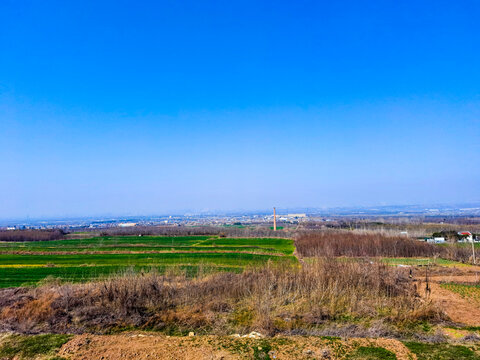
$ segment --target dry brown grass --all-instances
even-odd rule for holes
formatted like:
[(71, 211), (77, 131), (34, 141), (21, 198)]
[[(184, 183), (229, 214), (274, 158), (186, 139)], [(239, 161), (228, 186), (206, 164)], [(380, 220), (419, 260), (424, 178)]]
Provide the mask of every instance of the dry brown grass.
[(0, 315), (1, 318), (14, 318), (18, 320), (16, 321), (23, 322), (27, 321), (40, 322), (45, 321), (54, 315), (54, 312), (51, 306), (55, 298), (50, 295), (52, 294), (43, 294), (37, 299), (31, 299), (26, 301), (25, 303), (15, 307), (8, 307), (3, 309)]
[[(321, 259), (301, 267), (287, 267), (281, 268), (269, 265), (262, 269), (248, 270), (241, 274), (221, 273), (190, 279), (183, 276), (162, 276), (154, 272), (142, 275), (127, 273), (102, 282), (79, 285), (66, 285), (41, 288), (32, 291), (28, 301), (11, 301), (1, 311), (0, 324), (4, 329), (28, 331), (79, 332), (86, 330), (101, 332), (130, 327), (168, 331), (196, 331), (222, 334), (255, 330), (268, 333), (309, 331), (334, 322), (364, 321), (379, 320), (392, 325), (423, 319), (431, 319), (438, 316), (432, 305), (422, 302), (416, 295), (414, 286), (402, 270), (375, 263), (345, 262)], [(25, 319), (26, 310), (34, 305), (40, 308), (48, 307), (49, 311), (41, 311), (47, 316)]]

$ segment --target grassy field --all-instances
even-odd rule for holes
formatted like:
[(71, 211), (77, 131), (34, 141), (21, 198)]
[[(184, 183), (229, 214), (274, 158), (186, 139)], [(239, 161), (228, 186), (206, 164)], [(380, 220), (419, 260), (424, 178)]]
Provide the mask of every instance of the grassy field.
[(36, 285), (41, 282), (50, 281), (83, 282), (96, 279), (100, 279), (111, 275), (120, 274), (130, 271), (139, 272), (150, 272), (153, 270), (163, 273), (170, 271), (182, 273), (190, 277), (196, 276), (201, 271), (205, 273), (224, 271), (233, 272), (237, 273), (242, 271), (243, 267), (233, 266), (195, 265), (180, 265), (172, 267), (171, 265), (137, 266), (109, 265), (111, 266), (75, 266), (53, 267), (39, 267), (35, 266), (21, 267), (0, 267), (0, 287), (10, 287)]
[(123, 237), (99, 237), (84, 239), (75, 239), (48, 241), (28, 242), (0, 242), (0, 253), (19, 252), (59, 252), (126, 251), (136, 252), (157, 251), (170, 251), (174, 250), (195, 252), (204, 251), (224, 251), (255, 252), (283, 254), (292, 254), (294, 250), (293, 241), (285, 239), (261, 238), (237, 238), (233, 239), (221, 238), (215, 238), (204, 236), (176, 237), (142, 236), (144, 237), (130, 236)]
[[(393, 238), (373, 238), (363, 237), (342, 242), (340, 235), (329, 243), (326, 239), (307, 238), (303, 245), (303, 256), (297, 248), (301, 263), (297, 259), (293, 240), (273, 238), (228, 238), (216, 236), (117, 236), (30, 242), (0, 242), (0, 287), (31, 286), (23, 289), (1, 289), (9, 301), (1, 301), (0, 326), (21, 333), (78, 333), (87, 331), (108, 334), (137, 330), (162, 333), (166, 335), (185, 335), (192, 331), (197, 335), (212, 334), (247, 334), (254, 330), (268, 336), (281, 334), (330, 335), (345, 337), (381, 337), (388, 333), (389, 343), (359, 343), (349, 348), (344, 359), (394, 359), (396, 348), (406, 350), (400, 342), (392, 347), (391, 338), (416, 341), (422, 337), (437, 342), (447, 340), (451, 332), (440, 333), (447, 307), (433, 302), (426, 302), (418, 296), (416, 275), (400, 265), (419, 266), (436, 263), (435, 274), (459, 273), (473, 274), (473, 268), (448, 269), (449, 266), (469, 266), (457, 262), (438, 258), (429, 245)], [(460, 358), (478, 359), (480, 349), (461, 346), (475, 336), (462, 327), (458, 332), (455, 345), (443, 344), (434, 349), (423, 343), (405, 343), (412, 355), (424, 360)], [(33, 352), (33, 341), (20, 337), (11, 337), (0, 350), (0, 354), (12, 359), (19, 354), (28, 358)], [(468, 305), (475, 306), (480, 299), (479, 287), (460, 284), (441, 284), (440, 279), (438, 284), (470, 300)], [(50, 356), (64, 339), (52, 339), (52, 345), (38, 350)], [(273, 346), (266, 343), (253, 350), (257, 355), (260, 347), (268, 355)], [(79, 286), (64, 283), (87, 282), (93, 279), (103, 280)], [(350, 251), (335, 248), (337, 240)]]
[(264, 238), (222, 238), (203, 236), (169, 237), (149, 236), (126, 236), (124, 237), (99, 237), (84, 239), (76, 239), (30, 242), (10, 242), (0, 243), (0, 287), (8, 287), (34, 284), (48, 277), (68, 281), (85, 281), (118, 273), (130, 268), (137, 271), (155, 269), (161, 272), (173, 267), (194, 276), (200, 267), (205, 271), (231, 271), (238, 272), (249, 266), (259, 266), (269, 262), (295, 263), (297, 259), (293, 256), (294, 246), (292, 240)]
[(2, 339), (0, 343), (0, 359), (36, 359), (40, 358), (45, 359), (63, 359), (56, 356), (57, 352), (63, 344), (69, 340), (74, 336), (61, 334), (44, 334), (40, 335), (29, 336), (17, 335), (11, 335)]

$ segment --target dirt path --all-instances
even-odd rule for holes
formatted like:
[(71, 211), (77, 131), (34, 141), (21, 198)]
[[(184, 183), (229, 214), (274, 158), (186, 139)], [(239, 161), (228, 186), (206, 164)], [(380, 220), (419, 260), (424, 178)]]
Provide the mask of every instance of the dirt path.
[(443, 282), (468, 283), (480, 283), (480, 274), (468, 274), (464, 275), (450, 275), (432, 276), (431, 275), (430, 280), (437, 283)]
[(344, 359), (346, 354), (350, 353), (360, 346), (371, 346), (382, 347), (395, 353), (398, 360), (417, 359), (400, 341), (389, 339), (362, 339), (332, 340), (315, 337), (291, 337), (259, 339), (253, 339), (224, 336), (171, 337), (155, 334), (123, 334), (121, 335), (82, 335), (76, 336), (61, 348), (59, 355), (72, 360), (86, 360), (101, 359), (105, 360), (130, 359), (142, 360), (165, 359), (189, 359), (202, 360), (221, 359), (225, 360), (238, 359), (266, 358), (267, 353), (271, 359), (310, 359), (314, 358), (335, 359)]

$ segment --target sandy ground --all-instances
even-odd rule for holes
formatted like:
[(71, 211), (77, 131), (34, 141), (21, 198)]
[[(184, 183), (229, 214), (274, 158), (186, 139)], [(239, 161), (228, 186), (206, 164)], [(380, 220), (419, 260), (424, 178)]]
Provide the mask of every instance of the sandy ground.
[[(297, 336), (265, 339), (254, 339), (213, 336), (173, 337), (155, 334), (124, 334), (120, 335), (80, 335), (75, 337), (63, 346), (58, 355), (74, 360), (104, 359), (102, 360), (127, 359), (149, 360), (154, 359), (193, 359), (197, 360), (218, 359), (254, 359), (254, 352), (268, 354), (271, 359), (344, 359), (346, 354), (353, 351), (360, 346), (373, 346), (382, 347), (395, 353), (398, 360), (417, 359), (400, 341), (389, 339), (363, 339), (331, 340), (314, 337), (303, 337)], [(266, 344), (270, 344), (271, 348), (266, 348)]]

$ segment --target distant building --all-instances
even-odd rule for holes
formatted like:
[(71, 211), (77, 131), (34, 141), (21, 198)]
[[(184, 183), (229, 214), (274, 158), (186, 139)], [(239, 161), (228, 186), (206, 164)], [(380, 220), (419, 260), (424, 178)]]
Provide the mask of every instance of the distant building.
[(130, 222), (128, 223), (119, 223), (118, 226), (121, 227), (133, 227), (137, 225), (137, 223)]
[(474, 241), (472, 233), (468, 231), (462, 231), (464, 232), (460, 232), (457, 234), (461, 237), (460, 238), (459, 242), (472, 242)]
[(293, 214), (288, 214), (287, 217), (300, 218), (305, 218), (308, 216), (304, 213), (295, 213)]
[(425, 241), (429, 243), (445, 243), (446, 241), (444, 237), (434, 237), (432, 238), (425, 238)]

